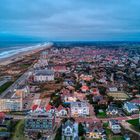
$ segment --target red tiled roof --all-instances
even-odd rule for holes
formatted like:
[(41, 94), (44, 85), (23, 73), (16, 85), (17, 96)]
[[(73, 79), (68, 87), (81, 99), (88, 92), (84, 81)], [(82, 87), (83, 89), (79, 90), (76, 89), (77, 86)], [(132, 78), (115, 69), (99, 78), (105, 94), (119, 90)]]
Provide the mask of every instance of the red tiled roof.
[(0, 119), (3, 119), (5, 117), (5, 113), (4, 112), (0, 112)]
[(49, 103), (46, 107), (46, 111), (48, 111), (52, 109), (52, 107)]
[(56, 109), (59, 111), (63, 109), (65, 109), (62, 105), (58, 105), (60, 106)]
[(83, 90), (89, 90), (88, 86), (85, 85), (80, 88)]
[(129, 102), (133, 103), (140, 104), (140, 99), (134, 99)]
[(37, 109), (38, 105), (33, 105), (32, 108), (33, 111)]

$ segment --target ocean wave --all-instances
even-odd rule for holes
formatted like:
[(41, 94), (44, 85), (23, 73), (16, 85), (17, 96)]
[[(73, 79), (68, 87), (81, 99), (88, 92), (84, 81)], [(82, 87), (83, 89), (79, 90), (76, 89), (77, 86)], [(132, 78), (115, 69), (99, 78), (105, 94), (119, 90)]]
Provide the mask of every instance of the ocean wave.
[(36, 49), (42, 47), (46, 47), (52, 44), (50, 43), (45, 43), (41, 44), (37, 44), (32, 46), (22, 46), (22, 49), (21, 46), (19, 46), (9, 47), (2, 50), (1, 48), (0, 52), (0, 59), (7, 58), (17, 54), (21, 52), (24, 52)]

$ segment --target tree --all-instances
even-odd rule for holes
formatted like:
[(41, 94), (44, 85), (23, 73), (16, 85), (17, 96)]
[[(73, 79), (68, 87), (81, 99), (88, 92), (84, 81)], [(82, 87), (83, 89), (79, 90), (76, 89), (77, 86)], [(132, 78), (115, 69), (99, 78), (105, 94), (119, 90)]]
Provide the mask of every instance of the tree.
[(100, 94), (105, 95), (106, 93), (106, 87), (102, 86), (100, 86), (99, 89)]
[(40, 131), (37, 135), (37, 139), (39, 139), (43, 136), (42, 135)]
[(78, 134), (79, 136), (83, 136), (85, 133), (84, 126), (80, 123), (79, 122), (78, 130)]

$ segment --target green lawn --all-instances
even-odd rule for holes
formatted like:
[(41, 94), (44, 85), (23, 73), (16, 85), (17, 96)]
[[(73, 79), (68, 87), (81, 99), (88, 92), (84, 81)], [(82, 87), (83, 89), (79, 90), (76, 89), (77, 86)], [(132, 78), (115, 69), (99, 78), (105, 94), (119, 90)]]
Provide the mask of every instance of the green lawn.
[(131, 120), (126, 121), (132, 125), (137, 126), (139, 125), (139, 119), (135, 119)]
[(103, 122), (103, 127), (106, 128), (110, 125), (108, 124), (110, 123), (106, 122), (104, 124)]
[(113, 136), (112, 135), (111, 140), (124, 140), (123, 136)]
[(5, 91), (8, 87), (10, 87), (13, 83), (14, 82), (10, 81), (4, 84), (5, 85), (0, 86), (0, 94)]
[(15, 126), (13, 135), (11, 140), (27, 140), (24, 135), (24, 120), (21, 120), (17, 122)]
[(126, 121), (131, 124), (133, 129), (134, 129), (139, 132), (140, 132), (140, 126), (139, 119), (135, 119), (131, 120)]
[(20, 65), (21, 67), (22, 68), (27, 68), (32, 64), (24, 64)]
[(99, 112), (97, 115), (97, 117), (102, 118), (106, 118), (107, 117), (106, 112)]
[(4, 128), (0, 127), (0, 132), (7, 132), (7, 128), (6, 128), (2, 127)]

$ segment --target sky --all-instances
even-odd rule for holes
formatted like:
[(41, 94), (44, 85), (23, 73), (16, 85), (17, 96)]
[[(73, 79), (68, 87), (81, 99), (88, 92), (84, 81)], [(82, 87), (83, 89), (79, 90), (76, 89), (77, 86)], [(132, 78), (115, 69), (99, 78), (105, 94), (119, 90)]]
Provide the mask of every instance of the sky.
[(50, 40), (70, 41), (74, 40), (81, 41), (140, 41), (140, 0), (1, 0), (0, 5), (0, 36), (1, 40), (7, 38), (28, 37), (32, 37)]

